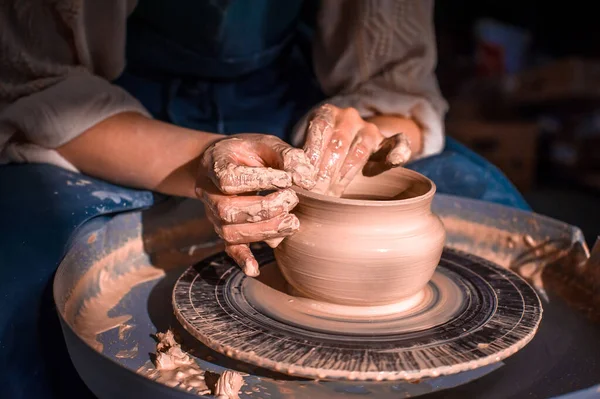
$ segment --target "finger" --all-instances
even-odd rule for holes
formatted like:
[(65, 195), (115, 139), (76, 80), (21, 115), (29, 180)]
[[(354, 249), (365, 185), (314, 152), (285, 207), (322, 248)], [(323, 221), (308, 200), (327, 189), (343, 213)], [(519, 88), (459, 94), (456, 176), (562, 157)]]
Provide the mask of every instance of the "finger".
[(255, 154), (259, 155), (266, 165), (285, 171), (291, 178), (292, 183), (302, 188), (309, 190), (315, 185), (316, 169), (311, 163), (309, 159), (303, 150), (291, 146), (275, 136), (261, 135), (258, 140), (250, 141), (247, 144)]
[(226, 246), (226, 252), (240, 267), (245, 274), (250, 277), (255, 277), (259, 275), (259, 266), (248, 245), (246, 244), (240, 244), (236, 245), (230, 245)]
[[(213, 226), (216, 233), (223, 239), (222, 234), (223, 234), (222, 227), (223, 226), (222, 221), (217, 215), (212, 208), (209, 208), (209, 211), (206, 213), (207, 217)], [(272, 248), (276, 248), (285, 238), (287, 236), (277, 237), (278, 238), (265, 239), (264, 242), (268, 244)], [(239, 245), (246, 245), (244, 244), (236, 244)]]
[(412, 154), (411, 143), (409, 137), (402, 133), (396, 135), (391, 137), (390, 139), (395, 139), (395, 144), (392, 149), (388, 154), (386, 158), (387, 163), (395, 167), (404, 165), (410, 161)]
[(272, 219), (255, 223), (249, 223), (225, 225), (216, 225), (215, 229), (218, 235), (228, 244), (243, 244), (263, 241), (275, 238), (286, 237), (291, 235), (298, 231), (299, 227), (299, 220), (294, 214), (282, 214)]
[(364, 176), (375, 176), (392, 168), (401, 166), (405, 164), (410, 160), (412, 153), (408, 137), (402, 133), (400, 133), (383, 140), (378, 149), (369, 159), (363, 170)]
[(225, 194), (238, 194), (266, 190), (275, 190), (292, 187), (292, 177), (286, 171), (265, 167), (259, 167), (240, 165), (235, 164), (227, 160), (222, 159), (216, 161), (214, 167), (215, 178), (213, 181), (219, 190)]
[(353, 140), (358, 130), (362, 126), (362, 122), (358, 113), (354, 111), (355, 114), (348, 116), (349, 111), (345, 111), (339, 114), (340, 118), (336, 123), (335, 129), (321, 156), (317, 177), (317, 182), (312, 191), (325, 194), (328, 191), (332, 181), (336, 181)]
[(406, 164), (411, 159), (412, 152), (409, 139), (404, 133), (400, 133), (387, 138), (382, 141), (377, 151), (371, 156), (370, 161), (377, 162), (384, 162), (393, 167)]
[(280, 238), (276, 238), (265, 240), (265, 244), (266, 242), (271, 248), (275, 248), (287, 237), (278, 237)]
[[(209, 206), (206, 215), (209, 220), (214, 227), (215, 231), (220, 237), (222, 233), (223, 219), (219, 215), (214, 206)], [(264, 240), (264, 242), (268, 244), (271, 248), (275, 248), (285, 239), (285, 235), (284, 237), (273, 238)], [(240, 245), (246, 245), (244, 244), (237, 244)], [(224, 195), (220, 197), (225, 197)], [(277, 214), (273, 216), (278, 216)]]
[(299, 202), (297, 195), (292, 189), (285, 189), (263, 196), (229, 196), (214, 192), (205, 191), (203, 194), (203, 201), (210, 207), (212, 212), (224, 223), (228, 224), (251, 223), (268, 220), (285, 213), (289, 213)]
[(206, 216), (207, 218), (213, 226), (216, 233), (222, 238), (220, 229), (223, 224), (216, 213), (211, 207), (207, 207), (206, 210)]
[(319, 167), (319, 161), (327, 143), (333, 133), (337, 110), (333, 105), (325, 104), (317, 109), (309, 123), (307, 130), (307, 138), (304, 146), (304, 150), (311, 164), (315, 167)]
[(381, 134), (376, 127), (368, 125), (358, 133), (354, 139), (342, 166), (338, 177), (331, 185), (329, 192), (330, 195), (340, 197), (348, 185), (363, 168), (368, 161), (373, 152), (377, 149), (381, 139)]
[(291, 175), (293, 183), (298, 186), (307, 190), (311, 190), (314, 186), (316, 182), (316, 174), (317, 169), (311, 164), (308, 157), (302, 149), (292, 148), (288, 148), (281, 153), (282, 163), (283, 161), (283, 169)]

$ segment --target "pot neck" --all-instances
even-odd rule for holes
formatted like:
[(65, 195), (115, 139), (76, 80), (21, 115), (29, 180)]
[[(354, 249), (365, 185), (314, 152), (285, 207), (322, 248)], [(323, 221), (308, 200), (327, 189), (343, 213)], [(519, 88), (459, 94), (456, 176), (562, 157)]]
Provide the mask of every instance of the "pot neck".
[(364, 201), (357, 201), (354, 205), (346, 202), (340, 203), (333, 201), (325, 201), (304, 196), (300, 197), (300, 202), (294, 211), (298, 216), (311, 218), (317, 220), (334, 220), (340, 222), (345, 222), (354, 223), (359, 220), (368, 222), (383, 218), (398, 219), (403, 219), (423, 216), (431, 213), (431, 206), (433, 195), (428, 195), (421, 197), (407, 200), (389, 201), (381, 201), (381, 205), (377, 205), (378, 201), (371, 201), (375, 204), (365, 204)]

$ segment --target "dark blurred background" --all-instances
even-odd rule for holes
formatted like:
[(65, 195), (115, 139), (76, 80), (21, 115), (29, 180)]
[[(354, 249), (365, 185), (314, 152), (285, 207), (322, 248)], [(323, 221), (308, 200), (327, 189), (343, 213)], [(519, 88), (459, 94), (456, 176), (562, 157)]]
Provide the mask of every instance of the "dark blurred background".
[(436, 1), (436, 23), (438, 46), (438, 77), (441, 88), (450, 105), (446, 127), (448, 135), (456, 138), (498, 166), (525, 195), (535, 211), (580, 227), (591, 243), (600, 233), (600, 100), (600, 25), (591, 1), (572, 0), (567, 2), (466, 0)]

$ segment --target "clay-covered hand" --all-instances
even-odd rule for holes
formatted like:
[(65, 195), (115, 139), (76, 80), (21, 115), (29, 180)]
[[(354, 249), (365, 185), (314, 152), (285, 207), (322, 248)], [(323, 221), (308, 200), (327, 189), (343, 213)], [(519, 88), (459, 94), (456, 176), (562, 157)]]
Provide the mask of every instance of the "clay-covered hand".
[[(316, 171), (309, 161), (303, 150), (294, 148), (274, 136), (255, 134), (242, 134), (219, 140), (205, 150), (200, 159), (200, 167), (196, 191), (206, 206), (208, 216), (215, 227), (216, 233), (226, 242), (226, 251), (238, 264), (247, 275), (256, 277), (259, 273), (257, 263), (248, 244), (264, 241), (274, 248), (286, 237), (296, 232), (299, 227), (299, 221), (290, 211), (297, 205), (298, 199), (291, 186), (295, 185), (308, 190), (314, 188)], [(264, 191), (271, 192), (266, 195), (258, 195)]]
[(362, 169), (365, 175), (374, 175), (393, 167), (401, 166), (410, 160), (411, 154), (410, 142), (404, 134), (399, 133), (389, 137), (385, 137), (376, 125), (363, 120), (357, 111), (353, 108), (342, 109), (329, 104), (325, 104), (317, 109), (309, 122), (304, 149), (312, 165), (317, 168), (317, 182), (312, 191), (333, 196), (341, 196), (347, 186)]

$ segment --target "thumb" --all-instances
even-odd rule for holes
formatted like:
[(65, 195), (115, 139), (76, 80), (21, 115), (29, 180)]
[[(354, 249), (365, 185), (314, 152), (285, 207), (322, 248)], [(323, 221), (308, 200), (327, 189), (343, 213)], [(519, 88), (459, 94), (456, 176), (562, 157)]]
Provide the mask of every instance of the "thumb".
[(260, 142), (256, 143), (256, 148), (260, 153), (262, 159), (266, 161), (269, 166), (278, 168), (290, 174), (293, 183), (302, 188), (308, 190), (312, 189), (316, 183), (317, 168), (313, 166), (305, 152), (301, 149), (293, 147), (278, 138), (274, 136), (262, 136)]
[(315, 186), (317, 170), (310, 162), (309, 158), (303, 150), (296, 148), (291, 148), (291, 147), (280, 154), (282, 161), (284, 170), (291, 174), (293, 183), (302, 188), (307, 190), (311, 190)]
[(402, 133), (395, 134), (397, 135), (386, 138), (381, 142), (377, 151), (371, 155), (367, 163), (363, 169), (363, 174), (366, 176), (374, 176), (393, 168), (405, 165), (410, 159), (412, 155), (412, 151), (410, 145), (410, 141), (406, 135)]
[(387, 164), (388, 167), (395, 167), (404, 165), (409, 161), (412, 155), (412, 152), (409, 138), (403, 133), (399, 133), (382, 140), (376, 152), (371, 155), (369, 161), (374, 162), (379, 162)]

